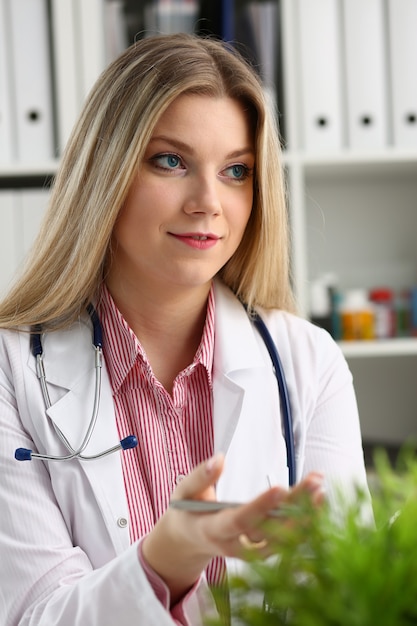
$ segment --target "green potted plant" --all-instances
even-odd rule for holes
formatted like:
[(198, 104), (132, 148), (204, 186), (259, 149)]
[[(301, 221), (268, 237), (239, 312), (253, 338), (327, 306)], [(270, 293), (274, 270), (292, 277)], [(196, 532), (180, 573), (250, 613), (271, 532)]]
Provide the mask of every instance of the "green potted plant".
[[(313, 509), (307, 502), (296, 512), (289, 512), (289, 522), (278, 530), (273, 543), (275, 557), (264, 561), (252, 559), (243, 575), (230, 581), (230, 590), (232, 623), (241, 626), (407, 626), (417, 623), (417, 462), (411, 452), (404, 451), (394, 469), (390, 464), (386, 455), (381, 451), (375, 455), (375, 478), (372, 482), (372, 490), (375, 525), (363, 524), (358, 513), (362, 495), (358, 492), (358, 505), (346, 507), (344, 522), (337, 521), (327, 508)], [(269, 610), (262, 606), (259, 597), (266, 598)], [(210, 626), (220, 625), (222, 621), (208, 620)]]

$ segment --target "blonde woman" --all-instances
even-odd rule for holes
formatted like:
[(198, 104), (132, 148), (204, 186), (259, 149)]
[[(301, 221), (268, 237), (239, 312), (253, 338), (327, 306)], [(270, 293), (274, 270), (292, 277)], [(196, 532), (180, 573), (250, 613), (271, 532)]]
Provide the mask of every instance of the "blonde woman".
[[(181, 34), (148, 38), (136, 43), (106, 69), (95, 85), (70, 138), (53, 186), (50, 205), (38, 238), (20, 277), (0, 306), (0, 476), (1, 623), (8, 626), (139, 625), (200, 624), (212, 607), (208, 585), (222, 583), (226, 571), (244, 557), (248, 544), (262, 556), (269, 555), (264, 525), (272, 510), (306, 492), (319, 504), (325, 490), (331, 503), (337, 487), (366, 486), (358, 416), (350, 373), (338, 348), (326, 333), (295, 315), (290, 284), (288, 228), (278, 133), (257, 77), (237, 53), (220, 42)], [(267, 349), (251, 318), (255, 309), (265, 321), (282, 359), (291, 403), (297, 486), (290, 486), (277, 383)], [(211, 513), (196, 513), (169, 506), (184, 500), (241, 502), (240, 506)], [(113, 450), (119, 440), (129, 441), (126, 451)]]

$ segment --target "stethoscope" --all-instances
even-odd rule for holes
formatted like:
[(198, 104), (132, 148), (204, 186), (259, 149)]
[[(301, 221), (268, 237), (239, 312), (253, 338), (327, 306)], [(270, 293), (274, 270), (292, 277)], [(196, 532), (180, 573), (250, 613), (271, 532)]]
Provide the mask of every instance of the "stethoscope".
[[(64, 461), (76, 458), (83, 460), (96, 460), (121, 449), (125, 450), (136, 447), (139, 443), (134, 435), (130, 435), (123, 439), (116, 445), (95, 455), (87, 456), (82, 454), (90, 441), (96, 425), (100, 403), (102, 358), (103, 353), (102, 344), (102, 330), (98, 315), (92, 304), (88, 304), (87, 310), (92, 323), (93, 333), (93, 345), (95, 356), (95, 389), (93, 407), (89, 425), (80, 446), (76, 449), (72, 448), (68, 440), (55, 423), (54, 428), (59, 438), (68, 450), (69, 454), (61, 456), (37, 453), (25, 448), (18, 448), (15, 452), (15, 458), (20, 461), (38, 459), (52, 461)], [(45, 369), (43, 361), (43, 350), (40, 330), (38, 326), (31, 335), (31, 351), (36, 360), (36, 372), (39, 379), (46, 410), (50, 407), (51, 403), (46, 381)]]
[[(37, 453), (25, 448), (18, 448), (15, 452), (15, 458), (20, 461), (38, 459), (50, 461), (64, 461), (76, 458), (83, 460), (96, 460), (119, 450), (125, 450), (136, 447), (139, 443), (134, 435), (130, 435), (123, 439), (115, 446), (95, 455), (88, 456), (83, 454), (90, 441), (96, 425), (99, 410), (101, 390), (102, 346), (102, 331), (98, 315), (92, 304), (86, 307), (91, 320), (93, 331), (93, 345), (95, 356), (95, 389), (93, 407), (89, 424), (81, 444), (77, 449), (73, 448), (58, 426), (54, 424), (55, 431), (61, 441), (67, 449), (69, 454), (61, 456)], [(251, 314), (251, 319), (263, 339), (270, 356), (277, 381), (281, 406), (283, 431), (286, 444), (287, 463), (289, 475), (289, 485), (293, 486), (296, 481), (296, 463), (291, 411), (288, 390), (282, 365), (276, 346), (264, 322), (258, 314)], [(50, 408), (51, 404), (46, 381), (45, 369), (43, 361), (43, 350), (40, 330), (39, 326), (31, 335), (31, 351), (36, 360), (36, 372), (39, 380), (46, 409)]]

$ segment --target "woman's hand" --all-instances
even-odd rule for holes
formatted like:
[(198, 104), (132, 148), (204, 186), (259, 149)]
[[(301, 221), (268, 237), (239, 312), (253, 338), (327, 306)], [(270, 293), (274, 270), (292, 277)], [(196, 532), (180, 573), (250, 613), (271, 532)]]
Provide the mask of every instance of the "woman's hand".
[[(279, 487), (272, 487), (253, 500), (235, 508), (231, 508), (212, 513), (195, 513), (169, 508), (144, 540), (142, 546), (142, 554), (151, 567), (167, 584), (171, 593), (171, 604), (177, 602), (197, 580), (211, 559), (216, 556), (230, 556), (244, 558), (250, 547), (257, 549), (260, 556), (268, 556), (268, 546), (265, 534), (265, 522), (271, 519), (270, 512), (289, 503), (294, 504), (300, 496), (304, 497), (307, 493), (314, 504), (319, 505), (323, 499), (322, 475), (312, 473), (290, 491)], [(173, 494), (173, 499), (215, 500), (215, 485), (223, 470), (224, 459), (222, 455), (216, 455), (206, 462), (199, 465), (178, 485)]]

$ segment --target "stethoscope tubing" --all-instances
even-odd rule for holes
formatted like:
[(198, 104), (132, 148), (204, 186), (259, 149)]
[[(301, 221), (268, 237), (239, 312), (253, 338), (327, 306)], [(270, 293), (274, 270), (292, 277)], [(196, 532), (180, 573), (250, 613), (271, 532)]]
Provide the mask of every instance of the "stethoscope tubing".
[(287, 461), (289, 482), (290, 488), (296, 484), (296, 466), (295, 447), (292, 423), (292, 415), (288, 389), (282, 364), (277, 348), (266, 325), (258, 313), (254, 312), (251, 316), (252, 320), (262, 337), (271, 359), (277, 381), (281, 405), (282, 421), (286, 446)]

